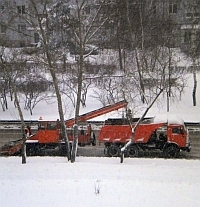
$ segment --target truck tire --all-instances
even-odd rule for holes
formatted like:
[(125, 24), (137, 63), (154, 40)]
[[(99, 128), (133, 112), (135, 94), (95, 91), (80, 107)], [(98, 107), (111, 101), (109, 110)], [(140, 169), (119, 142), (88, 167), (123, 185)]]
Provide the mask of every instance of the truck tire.
[(138, 157), (139, 151), (137, 146), (131, 146), (128, 150), (128, 156), (131, 157)]
[(164, 157), (167, 158), (174, 158), (178, 157), (180, 150), (179, 148), (173, 145), (168, 146), (165, 150), (164, 148), (164, 152), (162, 153), (164, 153)]
[(107, 152), (109, 157), (117, 157), (119, 153), (119, 147), (115, 145), (110, 145), (112, 146), (108, 147)]

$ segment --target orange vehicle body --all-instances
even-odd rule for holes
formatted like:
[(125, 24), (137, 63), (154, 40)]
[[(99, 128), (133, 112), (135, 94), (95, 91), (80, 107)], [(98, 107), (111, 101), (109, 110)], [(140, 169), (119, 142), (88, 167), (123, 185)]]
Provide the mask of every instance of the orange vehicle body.
[[(102, 127), (102, 128), (99, 135), (98, 140), (102, 142), (119, 143), (125, 143), (129, 141), (131, 137), (132, 131), (130, 126), (128, 125), (106, 125)], [(151, 124), (139, 125), (135, 132), (134, 137), (134, 142), (137, 143), (147, 143), (152, 132), (158, 128), (164, 125), (163, 123), (159, 124)], [(134, 127), (134, 125), (131, 126)]]
[[(44, 144), (48, 144), (59, 143), (63, 138), (61, 135), (60, 130), (59, 121), (49, 121), (40, 119), (38, 123), (38, 131), (35, 135), (30, 138), (30, 140), (38, 140), (39, 143)], [(79, 116), (78, 121), (81, 122), (85, 122), (88, 120), (107, 113), (123, 108), (127, 105), (127, 101), (120, 101), (120, 102), (104, 107)], [(82, 129), (79, 130), (78, 142), (80, 146), (91, 144), (91, 138), (92, 132), (91, 125), (88, 125), (86, 131)], [(74, 124), (74, 119), (70, 119), (65, 122), (66, 123), (67, 133), (69, 141), (73, 141), (73, 132), (72, 128)]]
[[(61, 133), (59, 120), (55, 121), (44, 120), (43, 121), (41, 117), (38, 122), (38, 130), (36, 134), (32, 135), (28, 138), (26, 142), (27, 154), (36, 155), (38, 154), (38, 151), (49, 149), (54, 149), (59, 147), (65, 145)], [(114, 104), (106, 106), (96, 110), (90, 112), (79, 116), (78, 120), (80, 123), (104, 114), (120, 109), (126, 107), (127, 103), (126, 101), (121, 101)], [(78, 143), (80, 146), (91, 145), (89, 144), (95, 145), (96, 143), (96, 139), (95, 135), (92, 131), (92, 130), (90, 123), (85, 131), (83, 128), (79, 130), (78, 139)], [(22, 147), (22, 140), (18, 141), (20, 142), (15, 142), (12, 146), (7, 144), (0, 149), (1, 154), (8, 155), (13, 155), (19, 153)], [(73, 131), (74, 119), (70, 119), (65, 122), (69, 141), (72, 142), (73, 140)]]
[[(53, 144), (58, 143), (63, 140), (62, 136), (61, 136), (59, 124), (57, 121), (53, 121), (39, 120), (38, 125), (38, 129), (37, 133), (29, 138), (29, 140), (36, 140), (41, 144)], [(91, 143), (91, 126), (90, 128), (88, 125), (86, 133), (84, 130), (79, 130), (79, 137), (78, 137), (80, 145), (92, 144)], [(68, 128), (67, 132), (68, 138), (70, 142), (73, 141), (73, 130), (72, 128)], [(67, 122), (66, 123), (67, 125)]]
[[(161, 150), (166, 157), (175, 157), (179, 155), (180, 150), (190, 151), (190, 144), (188, 134), (183, 122), (176, 123), (168, 122), (162, 122), (158, 123), (139, 124), (133, 135), (133, 139), (131, 144), (127, 151), (127, 156), (137, 157), (140, 150), (157, 150), (157, 149)], [(129, 142), (132, 137), (132, 130), (134, 127), (134, 123), (131, 128), (130, 125), (106, 125), (102, 127), (98, 139), (100, 142), (104, 143), (105, 147), (105, 152), (110, 156), (118, 156), (121, 148), (124, 147), (127, 142)]]

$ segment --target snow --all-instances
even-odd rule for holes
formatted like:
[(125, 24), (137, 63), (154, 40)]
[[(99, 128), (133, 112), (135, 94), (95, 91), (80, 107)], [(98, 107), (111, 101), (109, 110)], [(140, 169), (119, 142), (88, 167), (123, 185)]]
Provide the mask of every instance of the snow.
[(27, 157), (27, 163), (22, 165), (20, 157), (8, 157), (10, 158), (0, 157), (0, 164), (1, 168), (0, 175), (0, 194), (1, 206), (8, 207), (39, 207), (43, 206), (54, 207), (54, 206), (61, 207), (90, 207), (94, 206), (97, 207), (112, 206), (121, 207), (136, 206), (145, 207), (149, 206), (160, 207), (177, 207), (200, 206), (200, 199), (199, 195), (200, 187), (200, 160), (182, 160), (177, 159), (173, 160), (162, 159), (126, 158), (123, 164), (119, 163), (119, 158), (107, 158), (77, 157), (75, 163), (67, 162), (66, 158), (60, 157)]
[(174, 101), (171, 100), (170, 103), (169, 112), (167, 112), (167, 104), (166, 97), (165, 97), (161, 94), (157, 103), (155, 103), (148, 113), (147, 116), (151, 117), (158, 116), (163, 116), (163, 114), (168, 115), (168, 116), (175, 115), (181, 118), (186, 122), (200, 123), (200, 115), (199, 117), (200, 109), (200, 85), (199, 87), (200, 81), (200, 73), (197, 73), (197, 85), (198, 83), (197, 90), (197, 94), (196, 92), (197, 98), (197, 105), (193, 106), (192, 100), (193, 82), (192, 74), (188, 75), (188, 82), (184, 92), (182, 95), (180, 100)]
[(168, 123), (169, 125), (171, 124), (184, 125), (184, 120), (182, 118), (175, 115), (169, 114), (162, 114), (155, 116), (153, 120), (154, 123)]
[[(181, 118), (186, 122), (191, 122), (200, 123), (200, 115), (199, 117), (200, 109), (200, 85), (199, 87), (200, 81), (200, 73), (197, 73), (197, 80), (198, 84), (197, 89), (197, 105), (195, 106), (192, 105), (193, 78), (192, 74), (188, 74), (188, 83), (186, 88), (180, 99), (175, 101), (170, 100), (170, 108), (169, 106), (170, 111), (167, 113), (167, 104), (166, 97), (162, 94), (147, 114), (146, 117), (150, 117), (167, 115), (168, 116), (175, 115)], [(30, 115), (30, 112), (24, 109), (23, 111), (24, 119), (28, 121), (37, 120), (41, 117), (45, 120), (57, 120), (59, 117), (58, 113), (56, 100), (52, 98), (50, 102), (45, 101), (39, 102), (33, 110), (33, 115)], [(87, 96), (86, 107), (81, 106), (80, 110), (80, 114), (84, 114), (93, 110), (98, 109), (102, 107), (101, 103), (95, 99), (91, 97), (91, 93), (95, 89), (91, 89), (92, 91), (88, 91), (89, 95)], [(9, 103), (9, 108), (5, 111), (0, 110), (0, 120), (19, 120), (19, 117), (17, 109), (13, 107), (13, 103)], [(103, 121), (109, 118), (121, 118), (123, 113), (124, 109), (122, 109), (117, 111), (106, 114), (92, 119), (92, 121)], [(63, 106), (66, 120), (74, 117), (74, 108), (70, 105), (69, 101), (68, 101), (63, 98)], [(140, 117), (142, 115), (145, 108), (144, 109), (144, 105), (141, 110), (138, 110), (137, 114), (133, 115), (136, 117)], [(23, 110), (23, 105), (21, 105), (21, 106)]]

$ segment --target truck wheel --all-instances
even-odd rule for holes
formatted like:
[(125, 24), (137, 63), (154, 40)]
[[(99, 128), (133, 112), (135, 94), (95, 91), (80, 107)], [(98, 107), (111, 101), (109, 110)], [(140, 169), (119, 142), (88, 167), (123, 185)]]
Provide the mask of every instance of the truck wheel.
[(129, 158), (130, 157), (138, 157), (139, 151), (137, 147), (135, 146), (131, 146), (128, 151)]
[(174, 158), (178, 157), (180, 150), (180, 149), (172, 145), (168, 147), (164, 150), (164, 157), (167, 158)]
[(113, 145), (109, 147), (107, 151), (108, 155), (111, 157), (117, 157), (118, 156), (119, 148), (117, 146)]

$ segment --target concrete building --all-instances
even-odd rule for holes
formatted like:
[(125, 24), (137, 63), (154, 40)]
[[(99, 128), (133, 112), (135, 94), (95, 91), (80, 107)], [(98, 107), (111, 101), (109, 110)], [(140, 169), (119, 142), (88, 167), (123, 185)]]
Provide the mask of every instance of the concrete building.
[(0, 36), (1, 44), (10, 47), (23, 47), (30, 46), (39, 41), (38, 38), (38, 34), (31, 29), (28, 25), (25, 19), (30, 17), (30, 16), (28, 12), (29, 8), (29, 4), (27, 0), (19, 0), (15, 1), (5, 0), (0, 0), (1, 17), (0, 24)]
[[(145, 34), (147, 42), (148, 39), (154, 37), (156, 41), (160, 41), (160, 39), (166, 38), (169, 43), (170, 41), (170, 47), (180, 47), (184, 50), (188, 50), (192, 43), (193, 47), (199, 45), (197, 43), (199, 39), (200, 35), (200, 5), (199, 1), (195, 0), (141, 0), (137, 1), (129, 1), (133, 9), (138, 8), (142, 8), (135, 5), (143, 5), (144, 7), (142, 11), (146, 13), (148, 17), (153, 19), (156, 21), (152, 21), (150, 26), (146, 28)], [(26, 47), (35, 46), (39, 41), (39, 35), (35, 28), (30, 26), (25, 19), (27, 19), (33, 23), (35, 17), (40, 18), (44, 17), (48, 14), (43, 13), (43, 5), (37, 4), (40, 12), (38, 14), (34, 14), (29, 0), (0, 0), (0, 44), (11, 47)], [(95, 7), (90, 6), (93, 4), (98, 4), (98, 0), (94, 1), (88, 1), (88, 7), (86, 7), (84, 11), (85, 15), (89, 15)], [(157, 24), (159, 19), (161, 25), (156, 29), (152, 29), (152, 24)], [(73, 5), (73, 1), (68, 0), (70, 1), (66, 1), (68, 5)], [(111, 4), (116, 4), (116, 0), (108, 1)], [(70, 13), (70, 8), (65, 5), (65, 9)], [(113, 29), (111, 29), (106, 31), (108, 33), (111, 31), (113, 32)], [(105, 36), (114, 35), (113, 34), (103, 34)], [(59, 2), (55, 0), (52, 0), (51, 3)], [(164, 29), (162, 28), (166, 28), (164, 33), (160, 32)], [(132, 13), (135, 11), (130, 11)], [(100, 37), (103, 35), (99, 35)], [(138, 13), (139, 16), (139, 10)]]

